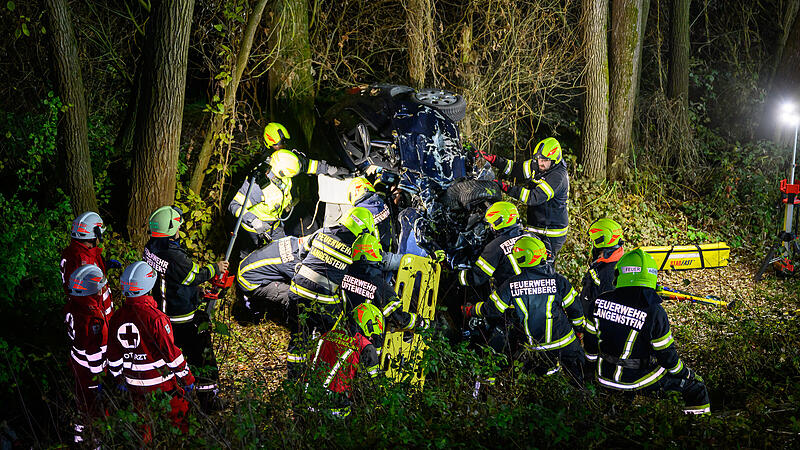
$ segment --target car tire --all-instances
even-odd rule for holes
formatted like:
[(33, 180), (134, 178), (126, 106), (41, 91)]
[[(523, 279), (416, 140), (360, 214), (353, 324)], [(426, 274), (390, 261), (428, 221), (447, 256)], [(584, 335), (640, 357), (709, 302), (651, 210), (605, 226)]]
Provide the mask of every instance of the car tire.
[(447, 189), (446, 194), (446, 201), (449, 207), (455, 209), (469, 209), (476, 203), (487, 201), (492, 203), (502, 199), (502, 194), (494, 181), (465, 179), (456, 182)]
[(450, 91), (432, 88), (425, 88), (416, 92), (411, 96), (414, 101), (420, 104), (434, 108), (440, 111), (453, 121), (458, 122), (465, 118), (466, 114), (466, 102), (463, 97)]

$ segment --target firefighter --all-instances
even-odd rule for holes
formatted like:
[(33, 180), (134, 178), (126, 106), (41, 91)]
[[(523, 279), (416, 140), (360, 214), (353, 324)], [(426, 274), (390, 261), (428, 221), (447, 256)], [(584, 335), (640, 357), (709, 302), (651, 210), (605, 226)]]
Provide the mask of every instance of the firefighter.
[(283, 310), (287, 312), (289, 305), (289, 285), (295, 273), (296, 266), (301, 262), (307, 251), (304, 246), (308, 238), (302, 238), (286, 236), (252, 252), (240, 263), (237, 275), (237, 284), (243, 295), (244, 305), (255, 319), (262, 317), (268, 305), (280, 305)]
[[(608, 218), (601, 218), (590, 225), (588, 235), (592, 245), (592, 258), (588, 270), (583, 278), (580, 297), (584, 312), (587, 316), (591, 313), (595, 300), (601, 293), (613, 290), (615, 286), (615, 271), (614, 267), (616, 263), (624, 253), (622, 229), (618, 223)], [(597, 361), (597, 355), (586, 350), (586, 358), (591, 364)]]
[[(225, 260), (203, 266), (191, 260), (187, 251), (179, 243), (178, 232), (183, 220), (181, 210), (171, 206), (165, 206), (156, 210), (149, 218), (150, 239), (145, 246), (143, 259), (154, 269), (157, 276), (157, 288), (152, 292), (159, 308), (168, 315), (174, 331), (174, 340), (198, 375), (197, 397), (206, 408), (215, 408), (219, 406), (216, 396), (217, 389), (218, 371), (211, 341), (211, 330), (208, 325), (200, 326), (209, 322), (208, 314), (200, 307), (201, 302), (199, 285), (213, 278), (216, 274), (226, 272), (229, 263)], [(200, 367), (204, 368), (202, 372), (198, 371)]]
[[(357, 238), (353, 245), (353, 251), (352, 255), (353, 263), (348, 269), (341, 283), (342, 297), (345, 302), (345, 314), (349, 313), (355, 305), (363, 303), (372, 304), (380, 310), (393, 329), (401, 331), (410, 331), (416, 327), (426, 328), (428, 324), (426, 320), (414, 313), (408, 313), (401, 310), (402, 304), (395, 291), (385, 280), (380, 265), (382, 261), (382, 249), (380, 241), (374, 236), (369, 234), (363, 234)], [(375, 342), (377, 347), (381, 348), (383, 342)]]
[(327, 394), (323, 404), (326, 411), (337, 417), (347, 417), (350, 413), (350, 398), (352, 394), (352, 383), (358, 374), (371, 378), (377, 377), (380, 373), (377, 345), (383, 340), (385, 322), (383, 314), (375, 305), (363, 303), (354, 308), (345, 326), (334, 329), (326, 333), (318, 340), (311, 363), (313, 378), (306, 385), (307, 393), (311, 384), (318, 380)]
[(490, 302), (481, 302), (463, 307), (467, 319), (473, 316), (484, 317), (493, 322), (499, 322), (508, 308), (513, 308), (511, 327), (506, 330), (495, 328), (495, 335), (490, 338), (490, 344), (497, 352), (502, 351), (515, 357), (525, 354), (528, 358), (525, 365), (538, 374), (551, 373), (558, 370), (559, 364), (566, 368), (573, 381), (580, 385), (583, 381), (582, 371), (583, 351), (576, 337), (575, 330), (583, 330), (584, 317), (580, 301), (576, 301), (577, 294), (567, 279), (555, 271), (551, 264), (546, 264), (547, 250), (540, 239), (529, 236), (524, 236), (515, 242), (512, 254), (521, 270), (520, 275), (515, 275), (503, 282), (490, 296)]
[[(65, 323), (71, 344), (69, 366), (75, 380), (75, 395), (79, 412), (84, 420), (99, 416), (101, 411), (97, 403), (97, 398), (102, 388), (103, 377), (107, 363), (106, 354), (108, 331), (108, 321), (111, 315), (106, 315), (104, 301), (109, 295), (106, 277), (98, 266), (91, 264), (86, 264), (73, 271), (68, 280), (67, 285), (69, 289), (68, 300), (64, 308)], [(83, 442), (84, 427), (83, 423), (75, 423), (74, 443)]]
[(568, 230), (568, 208), (569, 180), (565, 162), (562, 158), (561, 146), (555, 138), (550, 137), (541, 141), (535, 146), (533, 159), (527, 160), (520, 164), (495, 155), (491, 155), (480, 150), (475, 150), (475, 156), (482, 158), (501, 171), (500, 176), (512, 179), (518, 182), (528, 181), (527, 187), (512, 185), (503, 181), (497, 181), (500, 188), (510, 196), (528, 205), (527, 220), (528, 230), (537, 234), (546, 245), (550, 253), (548, 260), (552, 264), (565, 241)]
[[(365, 233), (375, 234), (373, 215), (365, 208), (355, 207), (342, 217), (336, 226), (323, 228), (321, 232), (315, 234), (308, 245), (309, 250), (291, 281), (289, 297), (291, 311), (290, 318), (290, 329), (292, 333), (287, 361), (290, 377), (298, 376), (301, 365), (305, 362), (304, 349), (308, 336), (318, 333), (323, 333), (331, 329), (342, 311), (339, 292), (344, 275), (352, 263), (352, 246), (357, 237)], [(300, 323), (300, 313), (305, 316), (305, 323)]]
[(497, 285), (514, 275), (518, 275), (522, 272), (512, 254), (515, 241), (525, 234), (521, 226), (518, 222), (519, 213), (515, 205), (509, 202), (502, 201), (492, 204), (487, 210), (484, 217), (496, 237), (485, 246), (481, 255), (471, 267), (460, 270), (458, 275), (460, 286), (482, 286), (493, 277)]
[[(107, 262), (103, 259), (102, 253), (103, 249), (99, 245), (102, 241), (105, 230), (103, 220), (96, 212), (84, 212), (73, 221), (70, 234), (71, 242), (62, 252), (60, 266), (62, 280), (66, 294), (70, 293), (69, 279), (73, 271), (84, 264), (93, 264), (101, 270), (104, 276), (107, 275), (107, 268), (120, 268), (121, 264), (116, 260), (112, 259)], [(105, 288), (103, 301), (104, 311), (107, 315), (111, 315), (113, 308), (113, 300), (109, 290)]]
[(393, 232), (392, 227), (389, 207), (381, 196), (377, 193), (373, 184), (365, 177), (356, 177), (351, 180), (348, 186), (347, 198), (349, 203), (353, 206), (358, 206), (366, 208), (373, 214), (376, 227), (378, 231), (381, 245), (384, 250), (391, 251), (392, 247)]
[(146, 262), (136, 261), (124, 269), (120, 282), (126, 299), (123, 305), (115, 314), (109, 324), (108, 363), (109, 371), (117, 380), (121, 390), (129, 392), (139, 401), (146, 394), (159, 390), (172, 395), (170, 415), (174, 423), (185, 430), (188, 425), (183, 419), (188, 412), (188, 402), (182, 397), (194, 388), (195, 379), (181, 351), (174, 342), (173, 325), (168, 317), (158, 308), (156, 300), (149, 294), (159, 279), (157, 273)]
[[(338, 177), (349, 173), (347, 170), (330, 165), (325, 161), (309, 159), (300, 154), (284, 149), (285, 143), (290, 137), (286, 128), (282, 124), (271, 122), (264, 128), (264, 141), (273, 152), (269, 159), (269, 169), (264, 180), (255, 183), (246, 202), (245, 198), (250, 182), (247, 179), (227, 207), (234, 218), (238, 218), (244, 203), (245, 213), (241, 227), (244, 234), (239, 242), (240, 255), (242, 259), (252, 251), (274, 239), (285, 236), (281, 223), (287, 219), (296, 201), (291, 195), (292, 178), (301, 173), (314, 175), (325, 174)], [(261, 170), (259, 165), (255, 170)]]
[(587, 334), (585, 340), (587, 351), (598, 355), (597, 381), (600, 385), (613, 390), (656, 396), (669, 391), (680, 393), (685, 403), (684, 413), (701, 414), (710, 412), (709, 396), (702, 377), (684, 365), (676, 350), (667, 315), (655, 290), (657, 281), (658, 267), (653, 257), (638, 248), (624, 254), (615, 265), (616, 289), (603, 293), (596, 299), (586, 328)]

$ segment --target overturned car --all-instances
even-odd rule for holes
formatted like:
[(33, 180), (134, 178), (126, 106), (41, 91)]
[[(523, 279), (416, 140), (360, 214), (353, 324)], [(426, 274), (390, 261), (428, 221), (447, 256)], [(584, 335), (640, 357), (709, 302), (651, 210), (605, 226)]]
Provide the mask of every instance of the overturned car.
[[(448, 91), (433, 89), (415, 90), (407, 86), (389, 85), (371, 85), (348, 90), (344, 99), (329, 109), (319, 125), (328, 142), (339, 154), (343, 162), (354, 174), (377, 173), (377, 184), (391, 200), (392, 218), (398, 231), (394, 251), (425, 256), (436, 250), (445, 250), (451, 267), (469, 264), (478, 255), (489, 237), (482, 217), (488, 205), (501, 199), (501, 192), (492, 180), (493, 174), (477, 169), (462, 145), (457, 122), (464, 118), (466, 105), (462, 97)], [(320, 178), (320, 197), (327, 205), (326, 223), (336, 220), (346, 206), (343, 194), (347, 182)]]

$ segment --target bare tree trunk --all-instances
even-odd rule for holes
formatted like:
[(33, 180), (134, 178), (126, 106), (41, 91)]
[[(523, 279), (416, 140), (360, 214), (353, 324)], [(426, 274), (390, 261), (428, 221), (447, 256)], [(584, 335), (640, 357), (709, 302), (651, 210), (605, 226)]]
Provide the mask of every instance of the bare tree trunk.
[(642, 0), (642, 15), (639, 39), (640, 45), (642, 48), (639, 52), (639, 60), (636, 69), (636, 79), (637, 77), (635, 98), (639, 99), (639, 92), (641, 85), (642, 63), (644, 53), (643, 49), (645, 41), (645, 34), (647, 30), (647, 24), (650, 6), (650, 0)]
[(800, 6), (800, 0), (790, 0), (786, 6), (786, 10), (782, 19), (782, 32), (775, 55), (771, 76), (771, 80), (773, 79), (781, 62), (782, 62), (783, 53), (797, 17)]
[(591, 179), (603, 179), (606, 174), (606, 146), (608, 127), (608, 79), (607, 30), (608, 0), (583, 0), (583, 22), (584, 52), (586, 63), (584, 79), (586, 86), (584, 105), (582, 153), (582, 160), (584, 167), (584, 174)]
[[(461, 38), (459, 42), (460, 62), (463, 68), (462, 83), (466, 91), (461, 94), (467, 99), (467, 104), (472, 104), (474, 88), (476, 87), (477, 79), (477, 70), (473, 47), (473, 26), (474, 22), (473, 17), (472, 6), (471, 3), (466, 18), (463, 22), (461, 33)], [(472, 135), (472, 121), (469, 113), (460, 124), (461, 135), (468, 139), (475, 139)]]
[(45, 0), (49, 17), (53, 48), (53, 55), (56, 67), (58, 94), (65, 107), (58, 122), (58, 144), (65, 163), (67, 186), (73, 211), (76, 215), (86, 211), (97, 211), (97, 202), (94, 189), (94, 183), (88, 143), (87, 102), (81, 72), (77, 44), (66, 0)]
[(611, 61), (611, 89), (608, 146), (608, 179), (613, 180), (623, 180), (627, 178), (628, 158), (632, 145), (632, 131), (638, 79), (639, 65), (641, 58), (642, 44), (640, 38), (644, 24), (642, 0), (613, 0), (612, 6)]
[(669, 99), (681, 99), (682, 105), (680, 113), (688, 114), (689, 56), (690, 52), (689, 31), (689, 20), (690, 0), (673, 0), (670, 34), (670, 51), (669, 78), (667, 94)]
[(409, 77), (411, 86), (418, 89), (425, 86), (426, 78), (429, 71), (433, 71), (433, 66), (435, 51), (433, 16), (434, 6), (432, 0), (408, 0), (406, 4), (406, 13), (408, 29), (408, 33)]
[(196, 162), (188, 187), (195, 193), (200, 193), (210, 158), (226, 120), (231, 125), (236, 121), (236, 95), (242, 75), (249, 59), (255, 33), (260, 22), (267, 0), (259, 0), (249, 15), (247, 24), (242, 36), (235, 66), (230, 80), (226, 86), (223, 103), (225, 111), (221, 114), (212, 113), (212, 117)]
[(313, 112), (314, 100), (314, 82), (311, 63), (311, 52), (308, 29), (309, 12), (306, 0), (276, 0), (275, 5), (273, 41), (271, 42), (273, 51), (277, 53), (277, 60), (270, 70), (269, 76), (270, 90), (276, 102), (276, 114), (279, 122), (290, 124), (290, 132), (295, 123), (305, 134), (305, 143), (310, 146), (315, 120)]
[(136, 247), (144, 243), (148, 217), (157, 207), (173, 204), (176, 184), (176, 174), (184, 101), (189, 39), (195, 0), (157, 0), (152, 3), (151, 17), (144, 48), (141, 97), (138, 111), (133, 145), (134, 155), (131, 172), (131, 192), (127, 225), (129, 236)]

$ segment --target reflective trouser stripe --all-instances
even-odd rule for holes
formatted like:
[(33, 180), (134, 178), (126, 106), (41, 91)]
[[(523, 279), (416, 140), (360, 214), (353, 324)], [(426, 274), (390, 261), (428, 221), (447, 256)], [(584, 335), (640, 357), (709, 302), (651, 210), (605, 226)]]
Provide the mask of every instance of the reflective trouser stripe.
[(192, 321), (197, 310), (195, 310), (190, 313), (184, 315), (174, 316), (169, 316), (171, 322), (174, 323), (184, 323)]
[(525, 230), (527, 231), (543, 235), (549, 237), (558, 237), (566, 235), (568, 231), (568, 227), (558, 229), (544, 228), (539, 228), (529, 227)]

